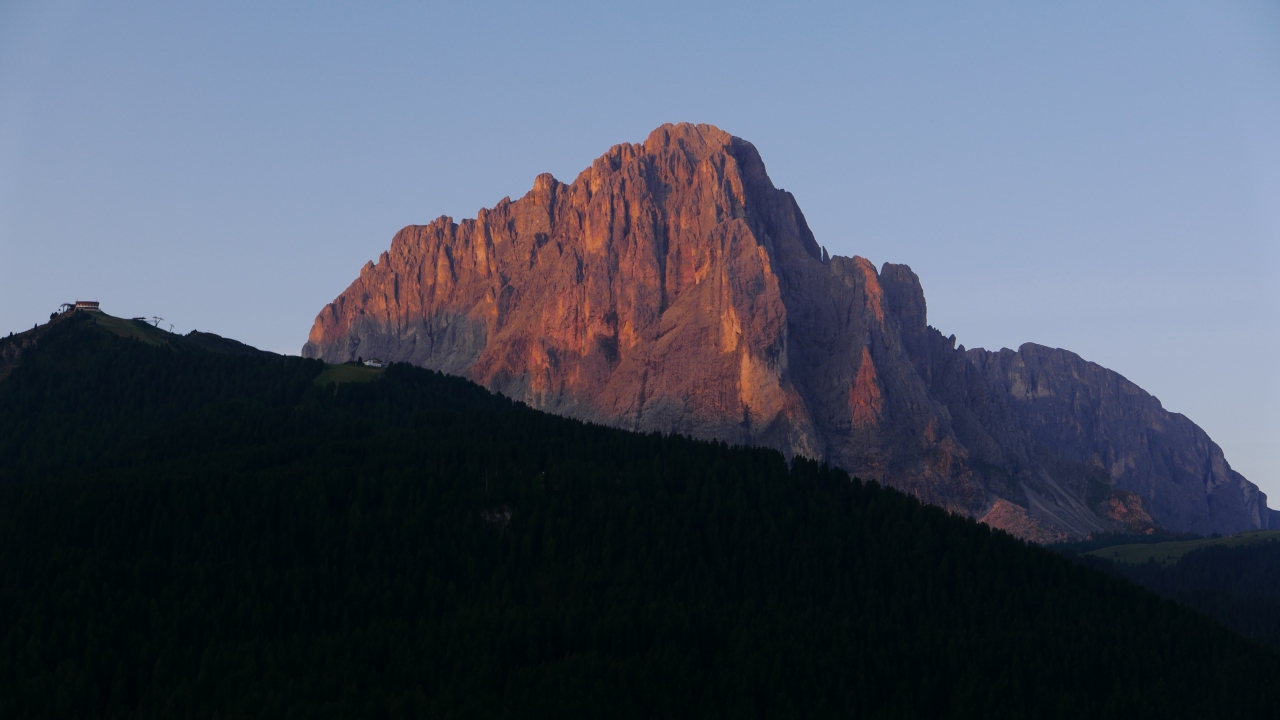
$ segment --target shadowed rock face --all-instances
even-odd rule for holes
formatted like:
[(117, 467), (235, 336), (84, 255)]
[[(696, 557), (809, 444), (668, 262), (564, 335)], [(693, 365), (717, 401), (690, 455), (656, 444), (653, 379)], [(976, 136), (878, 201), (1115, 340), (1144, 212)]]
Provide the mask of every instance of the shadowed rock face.
[(965, 351), (927, 325), (924, 293), (908, 266), (885, 264), (879, 271), (864, 258), (829, 257), (817, 243), (792, 195), (773, 186), (753, 145), (709, 125), (661, 126), (641, 144), (617, 144), (568, 185), (541, 174), (528, 194), (457, 223), (446, 217), (398, 232), (389, 249), (318, 316), (302, 354), (340, 363), (360, 356), (407, 362), (456, 374), (547, 411), (633, 430), (675, 432), (825, 459), (866, 479), (879, 479), (931, 502), (1040, 540), (1105, 530), (1141, 530), (1144, 522), (1180, 530), (1225, 532), (1268, 525), (1265, 496), (1227, 465), (1220, 450), (1200, 429), (1118, 375), (1065, 351), (1025, 344), (1018, 352)]

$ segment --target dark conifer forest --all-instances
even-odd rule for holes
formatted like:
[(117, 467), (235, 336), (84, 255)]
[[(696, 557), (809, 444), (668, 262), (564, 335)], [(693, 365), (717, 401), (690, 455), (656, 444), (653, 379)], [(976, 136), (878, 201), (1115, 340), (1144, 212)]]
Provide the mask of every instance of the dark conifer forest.
[(768, 451), (602, 428), (536, 412), (462, 380), (396, 364), (370, 382), (319, 383), (325, 364), (255, 352), (199, 335), (150, 342), (118, 336), (83, 314), (53, 322), (0, 383), (0, 712), (4, 718), (208, 717), (533, 718), (543, 717), (1248, 718), (1280, 715), (1280, 657), (1157, 594), (829, 467)]
[(1160, 593), (1202, 613), (1235, 631), (1280, 651), (1280, 541), (1272, 541), (1235, 547), (1207, 547), (1190, 552), (1174, 563), (1166, 566), (1151, 562), (1140, 564), (1113, 563), (1101, 558), (1081, 557), (1082, 562)]

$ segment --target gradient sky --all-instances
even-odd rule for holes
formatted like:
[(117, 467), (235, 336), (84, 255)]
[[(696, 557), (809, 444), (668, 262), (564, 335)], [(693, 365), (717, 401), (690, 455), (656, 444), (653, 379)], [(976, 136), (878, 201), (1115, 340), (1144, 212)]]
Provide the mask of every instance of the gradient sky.
[(109, 3), (0, 0), (0, 332), (28, 329), (66, 300), (97, 299), (112, 315), (162, 315), (181, 333), (198, 327), (278, 352), (299, 353), (314, 317), (405, 224), (471, 216), (505, 196), (521, 197), (541, 171), (569, 182), (612, 144), (639, 141), (664, 122), (710, 122), (757, 145), (776, 185), (794, 192), (819, 240), (833, 253), (909, 264), (923, 280), (931, 323), (968, 347), (1015, 348), (1026, 340), (1066, 348), (1121, 373), (1208, 430), (1234, 466), (1280, 503), (1280, 6), (1275, 2), (881, 3), (556, 3), (439, 5), (432, 3)]

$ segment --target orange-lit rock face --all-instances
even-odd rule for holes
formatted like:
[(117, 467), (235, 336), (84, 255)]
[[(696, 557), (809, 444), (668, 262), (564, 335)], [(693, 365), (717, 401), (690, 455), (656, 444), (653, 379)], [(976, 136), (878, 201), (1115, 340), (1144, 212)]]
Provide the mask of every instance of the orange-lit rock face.
[[(825, 257), (791, 194), (774, 187), (754, 146), (709, 125), (661, 126), (642, 143), (616, 145), (568, 185), (541, 174), (527, 194), (455, 224), (449, 217), (399, 231), (388, 250), (318, 315), (303, 354), (336, 363), (364, 356), (411, 363), (463, 376), (543, 410), (622, 427), (775, 447), (787, 454), (822, 458), (864, 478), (881, 480), (953, 511), (977, 516), (1003, 497), (1034, 519), (1039, 532), (1077, 535), (1132, 526), (1128, 519), (1089, 506), (1086, 477), (1102, 459), (1128, 469), (1112, 475), (1115, 487), (1147, 493), (1164, 481), (1141, 451), (1151, 432), (1198, 438), (1145, 393), (1135, 395), (1112, 374), (1094, 377), (1038, 346), (996, 353), (959, 348), (928, 325), (920, 281), (905, 264), (875, 268), (866, 258)], [(1265, 498), (1221, 461), (1221, 451), (1202, 443), (1177, 457), (1184, 466), (1217, 468), (1202, 480), (1205, 493), (1184, 503), (1146, 505), (1157, 523), (1162, 512), (1191, 529), (1266, 522)], [(1114, 436), (1069, 439), (1067, 430), (1093, 427), (1100, 412)], [(1054, 408), (1063, 421), (1057, 426), (1044, 408)]]
[(857, 428), (873, 427), (878, 424), (883, 407), (883, 400), (877, 379), (874, 363), (868, 349), (864, 348), (856, 379), (850, 390), (849, 399), (853, 426)]
[[(819, 252), (791, 198), (773, 189), (752, 146), (710, 126), (678, 125), (657, 129), (643, 144), (615, 146), (569, 185), (541, 175), (524, 198), (481, 211), (476, 219), (454, 224), (448, 217), (400, 231), (389, 251), (318, 317), (305, 352), (331, 360), (377, 355), (458, 373), (537, 407), (630, 428), (672, 430), (740, 442), (768, 442), (794, 453), (820, 456), (802, 401), (786, 378), (787, 316), (773, 263), (770, 241), (794, 244), (786, 252), (817, 257)], [(772, 193), (764, 211), (748, 212), (752, 192)]]
[(1105, 512), (1108, 517), (1126, 526), (1131, 530), (1138, 533), (1149, 533), (1153, 531), (1154, 522), (1143, 507), (1141, 498), (1137, 493), (1125, 491), (1115, 491), (1105, 503)]
[(1064, 533), (1050, 529), (1033, 517), (1029, 515), (1025, 508), (1000, 498), (993, 504), (992, 508), (981, 517), (978, 521), (993, 528), (1003, 530), (1017, 537), (1039, 543), (1063, 542), (1069, 537)]

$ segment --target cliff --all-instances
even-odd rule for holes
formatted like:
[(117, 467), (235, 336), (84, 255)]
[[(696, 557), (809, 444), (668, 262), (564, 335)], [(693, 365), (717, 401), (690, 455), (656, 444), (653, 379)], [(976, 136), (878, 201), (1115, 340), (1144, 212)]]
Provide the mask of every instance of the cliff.
[(928, 501), (1040, 541), (1101, 531), (1142, 531), (1156, 524), (1174, 530), (1230, 532), (1269, 525), (1264, 495), (1231, 468), (1204, 432), (1122, 377), (1065, 351), (1025, 344), (1018, 352), (965, 350), (928, 325), (923, 290), (910, 267), (828, 255), (817, 243), (792, 195), (774, 187), (754, 146), (711, 126), (682, 124), (659, 127), (643, 143), (615, 145), (568, 185), (541, 174), (530, 192), (458, 223), (447, 217), (399, 231), (388, 250), (319, 314), (302, 354), (337, 363), (364, 356), (407, 362), (463, 376), (540, 409), (627, 429), (670, 432), (777, 448), (785, 453), (824, 459), (864, 478), (880, 480)]

